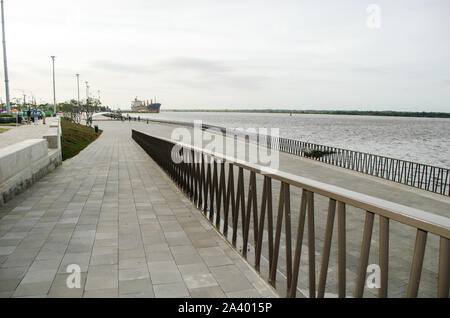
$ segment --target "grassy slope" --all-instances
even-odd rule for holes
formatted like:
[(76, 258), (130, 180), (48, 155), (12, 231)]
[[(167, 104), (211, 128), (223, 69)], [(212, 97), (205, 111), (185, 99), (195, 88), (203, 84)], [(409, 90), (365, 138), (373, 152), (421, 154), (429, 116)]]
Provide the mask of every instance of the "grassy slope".
[(63, 119), (61, 122), (62, 132), (62, 136), (61, 140), (62, 146), (62, 156), (63, 160), (68, 159), (78, 154), (82, 150), (86, 147), (98, 137), (102, 133), (101, 129), (97, 135), (96, 135), (93, 128), (71, 122)]
[(5, 126), (20, 126), (24, 124), (9, 123), (0, 123), (0, 127)]

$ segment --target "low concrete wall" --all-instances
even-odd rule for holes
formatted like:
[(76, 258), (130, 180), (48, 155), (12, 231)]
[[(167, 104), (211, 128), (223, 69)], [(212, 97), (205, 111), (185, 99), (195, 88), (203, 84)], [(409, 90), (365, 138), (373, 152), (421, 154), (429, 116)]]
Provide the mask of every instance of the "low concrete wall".
[(4, 148), (0, 149), (0, 206), (3, 205), (17, 194), (29, 187), (35, 182), (53, 170), (62, 163), (61, 145), (60, 138), (60, 129), (59, 119), (55, 119), (50, 124), (49, 132), (42, 137), (45, 139), (29, 139)]
[(58, 127), (53, 127), (51, 126), (43, 137), (43, 138), (47, 140), (49, 149), (50, 148), (59, 148), (59, 138)]

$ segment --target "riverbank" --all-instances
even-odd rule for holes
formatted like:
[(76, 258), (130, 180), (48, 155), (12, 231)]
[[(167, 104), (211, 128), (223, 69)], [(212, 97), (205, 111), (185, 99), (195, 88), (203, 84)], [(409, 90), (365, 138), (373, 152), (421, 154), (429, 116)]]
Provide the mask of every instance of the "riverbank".
[(101, 135), (102, 131), (100, 129), (96, 135), (94, 128), (78, 124), (75, 123), (69, 120), (64, 119), (61, 121), (62, 135), (61, 141), (62, 147), (62, 155), (63, 161), (70, 158), (76, 156), (79, 152), (85, 148), (91, 143), (97, 139)]
[[(397, 117), (442, 118), (450, 118), (450, 113), (440, 112), (414, 112), (392, 111), (388, 110), (384, 111), (379, 111), (339, 110), (302, 110), (280, 109), (206, 109), (168, 109), (163, 112), (210, 112), (214, 113), (218, 112), (241, 113), (262, 113), (285, 114), (310, 114), (333, 115), (346, 115), (369, 116), (390, 116)], [(131, 111), (122, 111), (125, 113), (131, 113)]]
[(364, 116), (307, 114), (298, 114), (294, 115), (275, 113), (240, 113), (226, 112), (222, 113), (210, 112), (163, 112), (159, 114), (130, 114), (130, 116), (160, 120), (191, 122), (198, 120), (205, 124), (234, 128), (270, 128), (278, 128), (281, 137), (373, 154), (448, 168), (450, 167), (450, 118), (431, 118)]

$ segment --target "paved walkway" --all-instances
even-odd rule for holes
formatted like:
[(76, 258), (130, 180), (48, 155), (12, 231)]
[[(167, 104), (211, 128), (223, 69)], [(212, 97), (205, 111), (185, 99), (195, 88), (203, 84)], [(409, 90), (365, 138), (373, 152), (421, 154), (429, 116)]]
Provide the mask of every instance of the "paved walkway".
[[(417, 208), (448, 217), (450, 216), (450, 197), (425, 191), (360, 173), (337, 167), (316, 161), (280, 152), (280, 170), (370, 195), (401, 204)], [(408, 284), (416, 232), (413, 228), (391, 221), (390, 226), (389, 297), (405, 297)], [(365, 211), (347, 205), (347, 296), (353, 294), (360, 253)], [(437, 266), (439, 251), (439, 237), (430, 234), (427, 239), (426, 252), (419, 291), (419, 297), (436, 297), (437, 285)], [(321, 256), (327, 216), (328, 202), (326, 198), (316, 195), (315, 199), (316, 251), (316, 270), (320, 268)], [(100, 127), (120, 127), (127, 126), (154, 135), (169, 138), (172, 132), (178, 126), (143, 122), (102, 122)], [(337, 296), (337, 230), (335, 224), (326, 291), (329, 297)], [(308, 286), (308, 269), (307, 265), (308, 253), (306, 242), (304, 242), (300, 270), (298, 287), (305, 294)], [(298, 188), (291, 187), (291, 212), (292, 224), (297, 224), (300, 199), (301, 195)], [(369, 259), (369, 264), (378, 264), (378, 227), (378, 218), (375, 218), (371, 249)], [(279, 183), (273, 182), (273, 201), (275, 210), (279, 194)], [(365, 288), (365, 297), (376, 297), (378, 290)], [(279, 268), (284, 273), (284, 251), (280, 255)], [(257, 188), (262, 189), (262, 177), (257, 176)], [(267, 256), (266, 243), (263, 243), (263, 256)], [(296, 237), (296, 226), (292, 227), (292, 237)], [(284, 235), (281, 234), (281, 249), (284, 245)], [(258, 192), (258, 207), (260, 204), (261, 192)], [(245, 189), (247, 189), (247, 181), (245, 181)]]
[[(282, 152), (280, 152), (279, 170), (344, 188), (408, 206), (424, 210), (444, 216), (450, 217), (450, 197), (430, 192), (390, 181), (380, 178), (364, 174), (317, 161), (297, 156)], [(111, 127), (115, 123), (121, 125), (127, 125), (134, 129), (154, 135), (170, 139), (172, 131), (178, 126), (173, 125), (139, 122), (123, 123), (111, 121), (98, 124), (104, 127)], [(191, 128), (184, 128), (191, 131)]]
[[(223, 239), (164, 173), (133, 140), (128, 126), (120, 126), (116, 124), (103, 127), (104, 132), (100, 138), (74, 158), (65, 162), (56, 170), (42, 179), (25, 192), (17, 196), (0, 209), (0, 297), (275, 297), (273, 291)], [(66, 283), (68, 277), (67, 268), (69, 264), (77, 264), (81, 270), (81, 288), (68, 289)]]
[[(0, 128), (5, 128), (9, 129), (9, 130), (0, 134), (0, 148), (2, 148), (22, 141), (28, 139), (34, 139), (41, 138), (48, 131), (49, 125), (44, 125), (41, 120), (38, 125), (30, 124), (32, 125), (10, 126), (0, 126)], [(50, 119), (48, 117), (47, 121)]]

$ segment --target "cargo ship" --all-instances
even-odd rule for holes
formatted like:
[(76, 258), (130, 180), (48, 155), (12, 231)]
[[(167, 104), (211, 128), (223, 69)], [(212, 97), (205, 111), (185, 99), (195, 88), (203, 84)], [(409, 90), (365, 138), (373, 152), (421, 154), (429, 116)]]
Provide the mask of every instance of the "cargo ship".
[(161, 104), (156, 102), (156, 97), (154, 102), (153, 100), (147, 101), (149, 100), (145, 101), (138, 100), (137, 96), (132, 102), (131, 105), (131, 109), (133, 112), (154, 113), (159, 113), (160, 111)]

